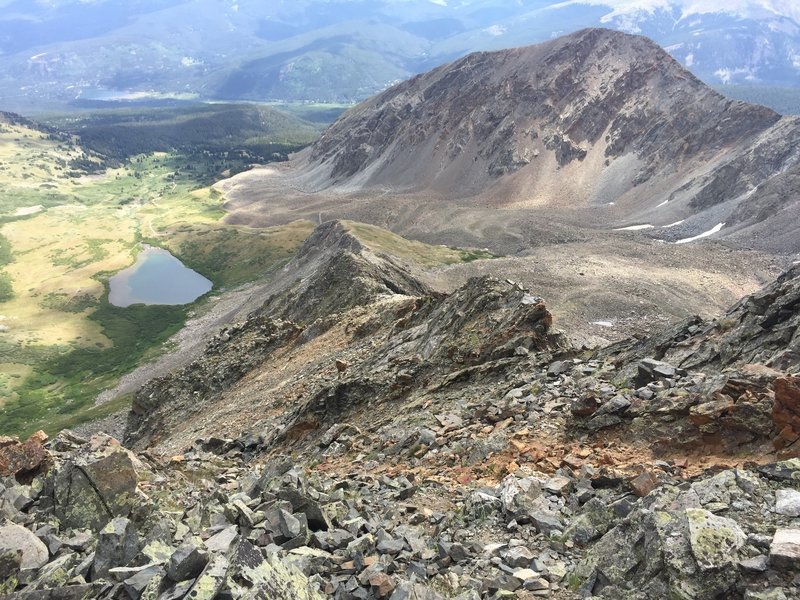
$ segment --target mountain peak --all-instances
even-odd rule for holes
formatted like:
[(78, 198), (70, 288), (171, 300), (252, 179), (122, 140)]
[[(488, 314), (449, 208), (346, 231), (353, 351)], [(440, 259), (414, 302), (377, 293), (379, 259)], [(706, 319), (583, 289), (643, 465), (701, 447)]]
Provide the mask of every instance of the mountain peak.
[(623, 155), (635, 158), (637, 170), (626, 169), (627, 188), (648, 180), (656, 170), (674, 168), (699, 155), (713, 152), (752, 136), (775, 123), (781, 117), (769, 109), (726, 100), (690, 74), (656, 44), (642, 37), (601, 29), (588, 29), (541, 44), (508, 50), (473, 54), (395, 86), (349, 111), (323, 135), (307, 155), (309, 170), (326, 172), (333, 183), (365, 187), (387, 185), (400, 189), (432, 188), (450, 195), (473, 195), (487, 190), (501, 176), (527, 170), (548, 188), (559, 169), (577, 161), (590, 163), (597, 174)]

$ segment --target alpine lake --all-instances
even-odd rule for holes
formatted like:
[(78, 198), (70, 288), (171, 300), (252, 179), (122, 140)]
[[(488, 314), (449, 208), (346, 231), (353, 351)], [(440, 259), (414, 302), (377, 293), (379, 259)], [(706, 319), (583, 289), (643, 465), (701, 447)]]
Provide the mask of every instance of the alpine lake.
[(139, 255), (135, 264), (119, 272), (109, 279), (109, 302), (116, 307), (127, 307), (135, 304), (156, 305), (180, 305), (192, 302), (212, 289), (212, 282), (198, 273), (190, 269), (168, 251), (160, 248), (146, 246)]

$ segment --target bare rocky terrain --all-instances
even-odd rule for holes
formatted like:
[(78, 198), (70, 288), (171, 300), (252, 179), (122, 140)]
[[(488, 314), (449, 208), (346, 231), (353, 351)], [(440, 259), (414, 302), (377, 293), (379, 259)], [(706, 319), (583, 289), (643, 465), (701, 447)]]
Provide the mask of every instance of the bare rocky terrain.
[[(347, 113), (318, 143), (285, 167), (253, 170), (221, 183), (231, 222), (265, 226), (306, 217), (320, 223), (287, 265), (268, 280), (224, 299), (185, 336), (176, 353), (143, 372), (120, 442), (104, 434), (0, 439), (0, 592), (11, 598), (120, 598), (165, 600), (243, 598), (370, 600), (594, 599), (621, 600), (783, 600), (800, 597), (800, 265), (795, 263), (796, 221), (774, 211), (791, 207), (797, 124), (765, 109), (722, 100), (642, 38), (590, 29), (537, 47), (469, 57), (400, 85)], [(668, 194), (670, 217), (696, 223), (723, 218), (741, 224), (735, 235), (678, 244), (640, 230), (614, 231), (644, 211), (655, 210)]]
[(1, 512), (7, 520), (0, 530), (0, 589), (10, 598), (138, 598), (413, 599), (549, 598), (786, 600), (800, 594), (800, 311), (800, 267), (795, 267), (713, 320), (691, 317), (644, 339), (628, 339), (595, 351), (578, 348), (557, 328), (543, 300), (520, 284), (483, 275), (448, 293), (434, 291), (394, 257), (358, 240), (347, 225), (334, 221), (319, 226), (294, 260), (298, 276), (275, 288), (244, 321), (224, 328), (189, 365), (146, 384), (136, 395), (122, 445), (103, 433), (87, 439), (66, 431), (50, 441), (41, 432), (25, 442), (0, 438)]

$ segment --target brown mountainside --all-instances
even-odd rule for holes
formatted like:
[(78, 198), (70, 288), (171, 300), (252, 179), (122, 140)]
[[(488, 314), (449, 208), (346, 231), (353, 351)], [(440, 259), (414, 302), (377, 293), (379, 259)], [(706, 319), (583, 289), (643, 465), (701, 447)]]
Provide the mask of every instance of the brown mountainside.
[[(656, 44), (645, 38), (607, 30), (589, 29), (539, 45), (503, 51), (473, 54), (397, 85), (348, 111), (300, 158), (301, 178), (308, 187), (346, 191), (380, 189), (400, 193), (431, 193), (443, 198), (475, 197), (475, 203), (509, 207), (610, 207), (601, 218), (613, 225), (652, 224), (658, 227), (683, 222), (655, 233), (670, 242), (701, 233), (722, 222), (730, 225), (722, 234), (737, 232), (746, 244), (766, 230), (760, 224), (773, 220), (770, 227), (797, 210), (797, 192), (777, 196), (769, 191), (772, 178), (796, 166), (800, 160), (800, 119), (782, 117), (769, 109), (724, 98), (694, 77)], [(784, 237), (777, 250), (797, 251), (798, 242)], [(591, 211), (589, 223), (597, 223), (598, 215)], [(773, 219), (783, 209), (782, 219)]]

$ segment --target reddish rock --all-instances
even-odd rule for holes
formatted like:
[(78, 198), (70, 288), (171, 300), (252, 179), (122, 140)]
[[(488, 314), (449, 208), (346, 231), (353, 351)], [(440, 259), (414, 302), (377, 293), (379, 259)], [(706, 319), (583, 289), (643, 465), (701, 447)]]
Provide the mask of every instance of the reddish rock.
[(700, 404), (689, 409), (690, 419), (695, 425), (702, 426), (713, 422), (719, 419), (724, 415), (728, 413), (734, 408), (735, 404), (734, 400), (729, 396), (722, 393), (716, 392), (709, 401)]
[(645, 471), (630, 482), (631, 490), (639, 497), (644, 497), (654, 490), (658, 483), (651, 473), (647, 471)]
[(393, 579), (385, 573), (375, 573), (368, 579), (373, 593), (380, 598), (388, 598), (390, 594), (394, 591), (396, 585)]
[(15, 436), (0, 436), (0, 448), (4, 448), (8, 446), (16, 445), (20, 443), (19, 439)]
[(26, 442), (22, 443), (5, 438), (0, 446), (0, 477), (15, 477), (20, 483), (27, 484), (38, 474), (47, 470), (51, 463), (51, 458), (48, 452), (42, 445), (48, 439), (47, 435), (40, 431), (32, 435)]
[(800, 378), (791, 376), (774, 379), (774, 392), (773, 419), (780, 432), (779, 438), (775, 441), (777, 448), (783, 448), (796, 442), (800, 437)]

